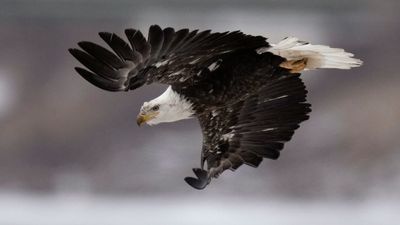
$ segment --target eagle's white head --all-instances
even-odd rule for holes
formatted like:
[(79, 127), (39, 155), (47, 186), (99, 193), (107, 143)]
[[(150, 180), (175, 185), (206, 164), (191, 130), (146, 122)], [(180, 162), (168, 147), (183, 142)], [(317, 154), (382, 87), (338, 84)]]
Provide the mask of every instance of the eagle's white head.
[(144, 102), (140, 110), (140, 112), (137, 118), (137, 123), (139, 126), (146, 122), (149, 125), (153, 125), (165, 122), (172, 122), (184, 119), (190, 118), (194, 113), (192, 108), (192, 104), (186, 99), (178, 93), (176, 92), (169, 86), (165, 92), (158, 97), (148, 102)]

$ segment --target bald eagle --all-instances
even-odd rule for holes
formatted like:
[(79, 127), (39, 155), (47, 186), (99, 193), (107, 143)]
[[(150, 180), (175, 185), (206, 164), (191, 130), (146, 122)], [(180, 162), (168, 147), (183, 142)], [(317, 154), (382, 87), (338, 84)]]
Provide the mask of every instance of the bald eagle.
[(248, 35), (238, 31), (218, 33), (208, 30), (202, 31), (185, 29), (175, 30), (169, 27), (162, 30), (157, 24), (149, 28), (147, 40), (139, 30), (125, 29), (126, 41), (114, 33), (100, 32), (99, 35), (109, 47), (109, 50), (92, 42), (83, 41), (78, 43), (79, 48), (69, 49), (70, 53), (87, 68), (75, 67), (76, 72), (93, 85), (108, 91), (127, 91), (137, 89), (145, 84), (158, 83), (169, 85), (165, 92), (156, 98), (144, 103), (137, 118), (137, 125), (147, 124), (152, 125), (197, 117), (202, 131), (203, 137), (200, 167), (192, 169), (196, 177), (188, 177), (184, 180), (191, 186), (197, 189), (203, 189), (226, 169), (235, 170), (244, 164), (257, 168), (264, 158), (278, 159), (285, 142), (289, 141), (301, 122), (309, 119), (310, 104), (306, 102), (307, 91), (300, 77), (300, 71), (321, 68), (348, 69), (359, 66), (363, 63), (344, 50), (321, 45), (313, 45), (293, 37), (286, 38), (274, 45), (268, 43), (265, 37)]

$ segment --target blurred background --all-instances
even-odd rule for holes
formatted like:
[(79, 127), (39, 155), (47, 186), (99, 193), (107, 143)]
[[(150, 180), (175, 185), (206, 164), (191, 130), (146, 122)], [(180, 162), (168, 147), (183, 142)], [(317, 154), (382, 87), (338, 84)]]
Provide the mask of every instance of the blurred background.
[[(371, 225), (399, 224), (400, 196), (400, 101), (399, 48), (400, 26), (400, 2), (396, 0), (300, 0), (247, 0), (194, 1), (162, 0), (137, 1), (133, 0), (0, 0), (0, 225), (123, 225), (127, 224), (164, 225), (230, 224), (319, 225)], [(98, 31), (108, 31), (122, 34), (125, 28), (140, 28), (145, 34), (152, 23), (176, 28), (211, 29), (215, 31), (240, 30), (249, 34), (267, 36), (272, 44), (287, 36), (295, 36), (316, 44), (324, 44), (345, 49), (364, 61), (364, 66), (349, 71), (337, 70), (319, 70), (302, 74), (309, 92), (309, 101), (313, 106), (310, 120), (303, 123), (277, 161), (265, 160), (258, 169), (244, 166), (234, 173), (227, 171), (203, 191), (194, 190), (183, 181), (184, 176), (192, 175), (191, 168), (199, 165), (202, 136), (196, 120), (189, 120), (149, 127), (136, 127), (135, 118), (142, 103), (159, 95), (167, 87), (154, 85), (126, 93), (111, 93), (100, 90), (79, 77), (73, 69), (78, 63), (66, 50), (82, 40), (100, 42)]]

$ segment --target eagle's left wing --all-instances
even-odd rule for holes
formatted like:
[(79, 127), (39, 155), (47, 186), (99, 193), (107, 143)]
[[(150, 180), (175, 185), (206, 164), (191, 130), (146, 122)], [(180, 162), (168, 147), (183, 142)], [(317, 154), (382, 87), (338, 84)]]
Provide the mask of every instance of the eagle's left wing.
[(263, 158), (278, 159), (285, 142), (289, 141), (301, 122), (308, 119), (308, 114), (310, 111), (310, 104), (306, 103), (306, 96), (307, 92), (303, 83), (297, 75), (286, 75), (288, 76), (273, 77), (266, 87), (257, 94), (250, 97), (246, 100), (227, 107), (211, 110), (203, 114), (198, 116), (203, 133), (203, 143), (201, 169), (194, 168), (193, 170), (197, 178), (189, 177), (185, 178), (186, 182), (193, 187), (197, 189), (201, 189), (205, 188), (212, 178), (218, 177), (226, 169), (235, 170), (243, 164), (245, 164), (256, 167), (260, 164)]
[(87, 68), (75, 67), (76, 71), (84, 78), (94, 85), (105, 90), (112, 91), (124, 91), (133, 90), (140, 87), (145, 84), (149, 84), (154, 82), (172, 85), (172, 84), (191, 83), (201, 78), (203, 74), (207, 74), (207, 70), (221, 55), (244, 49), (256, 49), (269, 46), (264, 37), (248, 35), (238, 31), (220, 33), (207, 30), (200, 32), (197, 30), (181, 29), (176, 31), (170, 27), (162, 29), (157, 25), (150, 26), (147, 41), (139, 30), (131, 29), (126, 29), (125, 33), (129, 43), (114, 33), (102, 32), (99, 33), (100, 37), (105, 41), (112, 51), (92, 42), (84, 41), (77, 43), (81, 49), (74, 48), (69, 50), (72, 55)]

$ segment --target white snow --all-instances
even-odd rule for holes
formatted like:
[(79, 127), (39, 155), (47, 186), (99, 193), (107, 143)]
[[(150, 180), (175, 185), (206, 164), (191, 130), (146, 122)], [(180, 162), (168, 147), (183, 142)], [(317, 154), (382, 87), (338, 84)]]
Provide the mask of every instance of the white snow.
[(361, 203), (350, 202), (314, 201), (296, 201), (278, 200), (267, 196), (260, 198), (233, 197), (229, 198), (202, 192), (196, 197), (185, 197), (180, 196), (158, 197), (130, 196), (118, 197), (103, 197), (87, 195), (72, 195), (38, 196), (15, 194), (0, 194), (0, 225), (130, 225), (134, 224), (141, 225), (202, 225), (206, 224), (253, 225), (263, 225), (267, 224), (280, 225), (398, 225), (400, 220), (399, 206), (397, 202), (368, 201)]

